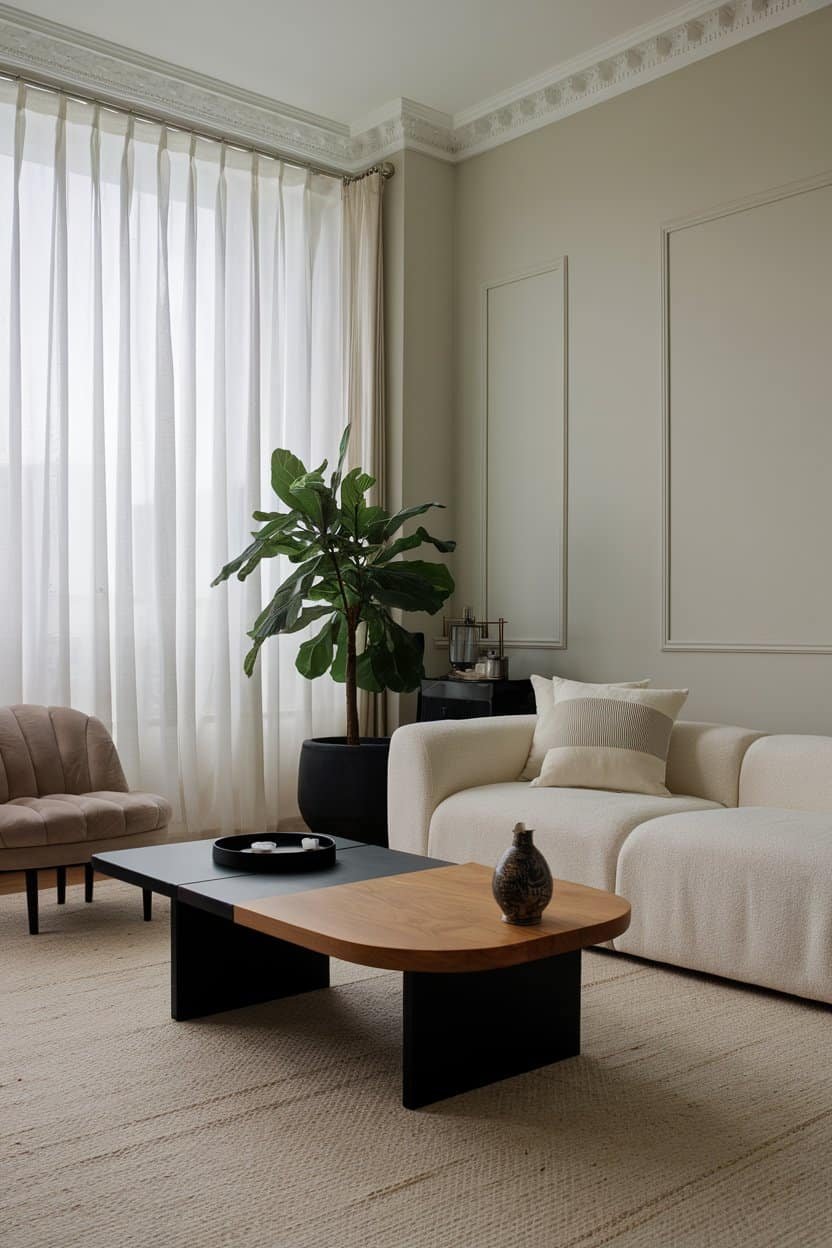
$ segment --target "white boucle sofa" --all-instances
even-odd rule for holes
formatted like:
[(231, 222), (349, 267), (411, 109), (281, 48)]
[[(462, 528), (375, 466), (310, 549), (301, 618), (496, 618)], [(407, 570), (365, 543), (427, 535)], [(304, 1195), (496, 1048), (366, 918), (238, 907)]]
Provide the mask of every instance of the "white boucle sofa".
[(392, 848), (460, 862), (473, 860), (492, 866), (510, 841), (513, 824), (521, 820), (535, 829), (535, 840), (557, 877), (616, 891), (632, 902), (630, 929), (612, 943), (616, 950), (832, 1003), (832, 737), (769, 736), (741, 727), (679, 721), (673, 730), (668, 761), (668, 797), (579, 789), (537, 788), (517, 779), (528, 755), (536, 717), (511, 717), (417, 724), (400, 728), (392, 737), (389, 770), (389, 840)]

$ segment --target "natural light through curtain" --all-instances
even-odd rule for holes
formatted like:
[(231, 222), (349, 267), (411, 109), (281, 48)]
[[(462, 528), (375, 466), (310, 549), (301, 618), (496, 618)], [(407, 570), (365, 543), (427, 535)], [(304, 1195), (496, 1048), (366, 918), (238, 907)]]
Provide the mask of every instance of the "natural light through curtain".
[(268, 456), (280, 444), (315, 464), (336, 449), (342, 422), (340, 278), (341, 183), (276, 161), (34, 88), (0, 83), (0, 498), (0, 704), (24, 702), (74, 705), (111, 725), (130, 783), (169, 796), (192, 830), (270, 827), (295, 809), (295, 765), (302, 738), (342, 730), (342, 689), (328, 681), (304, 682), (293, 669), (296, 636), (270, 642), (253, 681), (241, 674), (247, 629), (276, 584), (274, 565), (244, 584), (208, 588), (222, 564), (246, 545), (252, 507), (269, 505)]

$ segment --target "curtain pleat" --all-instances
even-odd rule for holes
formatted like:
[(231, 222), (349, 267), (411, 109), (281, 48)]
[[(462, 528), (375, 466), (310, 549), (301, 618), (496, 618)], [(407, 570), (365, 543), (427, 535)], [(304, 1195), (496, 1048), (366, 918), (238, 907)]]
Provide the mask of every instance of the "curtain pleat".
[(179, 487), (177, 495), (177, 525), (179, 557), (177, 568), (177, 652), (176, 657), (180, 787), (185, 823), (194, 827), (199, 825), (199, 774), (197, 732), (197, 646), (196, 615), (197, 481), (196, 470), (197, 422), (196, 398), (197, 388), (196, 321), (197, 311), (197, 226), (196, 139), (192, 137), (189, 144), (181, 252), (181, 334), (178, 345), (177, 434), (177, 462), (179, 466)]
[(23, 545), (16, 537), (23, 529), (22, 385), (21, 302), (20, 276), (21, 272), (21, 178), (26, 124), (24, 84), (19, 83), (14, 104), (12, 169), (10, 215), (10, 242), (8, 304), (8, 413), (6, 454), (9, 466), (4, 531), (0, 536), (0, 550), (3, 556), (4, 583), (8, 586), (8, 602), (13, 609), (1, 612), (0, 632), (3, 642), (0, 657), (0, 676), (11, 700), (18, 703), (22, 699), (24, 654), (22, 612), (15, 610), (13, 604), (22, 602), (23, 576)]
[(48, 313), (46, 418), (44, 423), (41, 552), (40, 636), (38, 650), (45, 662), (39, 662), (35, 687), (41, 691), (43, 701), (55, 691), (55, 700), (66, 704), (70, 696), (69, 651), (69, 579), (68, 556), (69, 515), (68, 498), (68, 413), (69, 385), (67, 351), (68, 328), (66, 102), (62, 98), (59, 102), (55, 141), (50, 274), (51, 286)]
[(170, 162), (167, 148), (168, 130), (163, 126), (157, 153), (157, 189), (158, 235), (156, 276), (155, 341), (155, 400), (154, 404), (152, 514), (154, 525), (154, 560), (159, 667), (160, 764), (166, 791), (173, 792), (178, 786), (177, 695), (176, 673), (177, 603), (176, 591), (178, 540), (171, 540), (171, 534), (177, 534), (177, 491), (174, 372), (171, 323), (169, 254)]
[[(243, 467), (246, 497), (259, 497), (261, 450), (260, 434), (261, 430), (260, 382), (261, 366), (260, 340), (261, 308), (259, 257), (260, 251), (260, 210), (258, 159), (254, 156), (249, 194), (250, 236), (247, 261), (250, 270), (247, 327), (248, 368), (240, 375), (246, 386), (241, 410), (246, 413), (246, 450)], [(247, 726), (240, 759), (241, 791), (244, 822), (249, 826), (258, 826), (266, 818), (264, 767), (260, 764), (264, 756), (262, 669), (258, 663), (252, 679), (240, 683), (239, 721)], [(243, 595), (246, 617), (253, 621), (259, 612), (262, 599), (261, 574), (258, 568), (245, 582)]]
[(103, 257), (99, 112), (96, 108), (90, 132), (90, 160), (92, 207), (92, 485), (90, 502), (92, 534), (92, 611), (91, 626), (93, 649), (91, 664), (93, 683), (91, 702), (96, 715), (112, 730), (111, 644), (110, 640), (107, 482), (108, 476), (104, 382), (104, 326)]
[(343, 212), (340, 182), (46, 91), (0, 82), (0, 240), (0, 378), (7, 405), (0, 428), (0, 514), (6, 522), (0, 545), (7, 606), (0, 624), (0, 703), (27, 701), (77, 705), (111, 725), (130, 784), (166, 795), (192, 832), (271, 828), (295, 813), (296, 762), (303, 737), (343, 732), (343, 688), (326, 679), (307, 683), (295, 672), (294, 659), (303, 634), (276, 639), (264, 648), (254, 679), (242, 674), (248, 628), (287, 570), (286, 560), (271, 560), (246, 582), (209, 586), (219, 569), (248, 543), (253, 508), (273, 508), (268, 457), (275, 446), (288, 446), (313, 466), (335, 454), (344, 420), (342, 260)]
[[(228, 496), (230, 481), (228, 476), (226, 339), (227, 335), (227, 216), (226, 149), (223, 144), (220, 154), (219, 175), (216, 184), (214, 220), (214, 375), (213, 442), (211, 459), (212, 493), (214, 500), (212, 546), (218, 550), (227, 540), (229, 521), (229, 503), (233, 507), (235, 499)], [(229, 619), (232, 587), (225, 584), (217, 588), (213, 617), (212, 639), (214, 687), (210, 711), (206, 716), (206, 728), (213, 733), (216, 755), (234, 765), (231, 713), (231, 627)], [(224, 831), (233, 826), (233, 788), (218, 774), (213, 779), (213, 805), (217, 814), (219, 828)]]
[[(350, 467), (361, 466), (376, 478), (376, 484), (370, 494), (371, 502), (385, 505), (386, 443), (383, 307), (383, 268), (382, 233), (383, 176), (377, 172), (344, 184), (342, 196), (343, 232), (342, 255), (342, 338), (344, 406), (353, 428), (349, 455)], [(383, 736), (387, 733), (386, 695), (359, 691), (359, 724), (362, 736)]]
[(142, 775), (139, 730), (135, 623), (134, 618), (133, 518), (134, 508), (132, 410), (133, 342), (131, 237), (130, 224), (133, 204), (134, 160), (134, 119), (129, 117), (123, 144), (119, 174), (119, 221), (118, 226), (119, 256), (119, 274), (117, 288), (118, 315), (116, 427), (116, 519), (114, 549), (115, 601), (113, 614), (115, 694), (113, 725), (122, 762), (128, 776)]

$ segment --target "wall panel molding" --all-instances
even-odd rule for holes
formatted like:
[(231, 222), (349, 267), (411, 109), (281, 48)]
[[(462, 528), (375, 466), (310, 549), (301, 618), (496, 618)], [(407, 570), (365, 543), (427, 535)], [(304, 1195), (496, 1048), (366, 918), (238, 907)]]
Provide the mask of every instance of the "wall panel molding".
[[(671, 360), (672, 342), (678, 343), (678, 332), (673, 339), (671, 243), (680, 232), (804, 196), (832, 187), (832, 170), (815, 177), (780, 186), (669, 222), (661, 230), (662, 407), (662, 529), (661, 552), (661, 610), (662, 650), (667, 651), (694, 652), (798, 653), (819, 654), (832, 653), (832, 612), (829, 617), (828, 634), (808, 641), (783, 638), (768, 641), (750, 640), (735, 636), (686, 636), (678, 631), (673, 618), (673, 394)], [(746, 570), (739, 562), (737, 569), (737, 584), (742, 585)], [(777, 594), (777, 582), (772, 569), (770, 585), (771, 595)], [(755, 368), (765, 367), (765, 361), (755, 358)], [(832, 247), (832, 218), (828, 227)], [(824, 534), (822, 540), (830, 541), (830, 534)]]
[[(568, 265), (566, 256), (483, 284), (481, 289), (482, 441), (480, 579), (483, 610), (489, 619), (501, 613), (507, 616), (508, 649), (558, 650), (567, 648), (568, 540), (568, 434), (569, 416), (568, 335)], [(553, 334), (551, 354), (539, 362), (552, 372), (554, 390), (540, 398), (540, 410), (551, 415), (551, 426), (545, 418), (537, 435), (531, 423), (526, 430), (528, 445), (523, 445), (522, 411), (512, 415), (510, 428), (496, 426), (497, 381), (491, 352), (495, 297), (537, 279), (556, 278), (552, 292), (551, 318)], [(534, 577), (536, 565), (545, 573), (547, 558), (553, 557), (552, 612), (553, 629), (518, 629), (519, 588), (513, 593), (515, 603), (502, 600), (511, 577), (490, 570), (500, 532), (500, 547), (508, 544), (502, 537), (514, 525), (509, 538), (517, 550), (517, 560), (528, 568), (527, 577)], [(522, 475), (499, 474), (500, 492), (507, 488), (517, 500), (517, 512), (511, 511), (510, 499), (491, 498), (491, 474), (495, 444), (505, 450), (507, 441), (514, 454), (525, 454), (529, 467), (525, 481)], [(556, 549), (546, 548), (544, 540), (538, 563), (532, 555), (535, 540), (541, 541), (541, 532), (518, 533), (516, 526), (526, 504), (545, 516), (544, 504), (550, 500), (553, 511), (549, 512)], [(551, 475), (546, 472), (545, 446), (548, 439), (559, 466), (553, 463)], [(543, 496), (534, 492), (541, 484), (534, 481), (534, 468), (543, 466)], [(526, 395), (519, 398), (520, 407), (538, 406)], [(527, 579), (526, 597), (530, 599), (537, 585)], [(538, 327), (546, 341), (550, 327), (547, 321)], [(535, 460), (535, 448), (545, 456)], [(500, 402), (501, 411), (506, 412), (504, 397)], [(508, 377), (498, 387), (504, 392)], [(543, 292), (538, 290), (535, 297), (539, 300)]]

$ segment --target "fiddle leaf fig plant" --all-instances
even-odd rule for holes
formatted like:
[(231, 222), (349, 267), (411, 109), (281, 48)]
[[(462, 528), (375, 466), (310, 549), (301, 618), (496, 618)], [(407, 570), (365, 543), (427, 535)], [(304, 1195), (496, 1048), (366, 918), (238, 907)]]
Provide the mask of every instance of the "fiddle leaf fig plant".
[(453, 591), (455, 584), (447, 567), (441, 562), (399, 558), (405, 553), (427, 543), (443, 554), (455, 550), (455, 542), (437, 539), (422, 526), (406, 536), (394, 537), (408, 521), (442, 505), (434, 502), (407, 507), (393, 514), (380, 506), (367, 504), (366, 496), (376, 479), (359, 468), (343, 473), (351, 432), (348, 424), (341, 439), (337, 467), (325, 481), (326, 460), (312, 472), (289, 450), (275, 449), (270, 464), (273, 491), (288, 510), (252, 513), (261, 526), (250, 545), (219, 572), (213, 586), (234, 576), (244, 581), (265, 558), (286, 556), (293, 568), (248, 632), (253, 643), (244, 660), (244, 671), (251, 677), (262, 644), (272, 635), (294, 633), (320, 621), (319, 630), (299, 647), (295, 666), (310, 680), (327, 673), (346, 686), (348, 745), (359, 745), (357, 690), (406, 692), (417, 688), (423, 672), (421, 639), (393, 619), (392, 610), (437, 613)]

